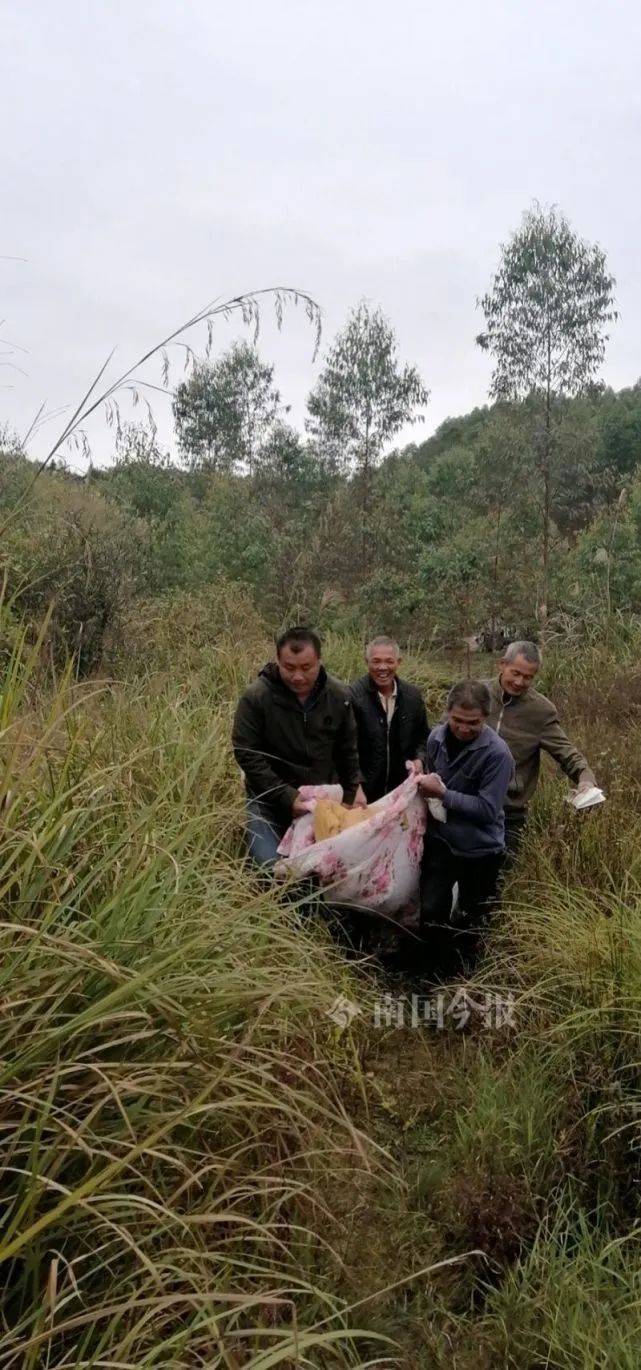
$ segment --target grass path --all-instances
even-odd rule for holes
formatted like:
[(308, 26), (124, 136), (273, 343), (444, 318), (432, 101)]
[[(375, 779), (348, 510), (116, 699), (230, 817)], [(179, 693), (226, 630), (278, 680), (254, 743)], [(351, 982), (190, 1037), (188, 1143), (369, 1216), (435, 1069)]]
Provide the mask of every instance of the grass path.
[[(247, 655), (239, 660), (224, 627), (214, 664), (198, 645), (172, 675), (165, 657), (143, 681), (42, 688), (37, 653), (19, 641), (4, 668), (0, 708), (0, 1111), (2, 1179), (0, 1368), (325, 1366), (484, 1367), (633, 1367), (639, 1353), (639, 1099), (641, 938), (637, 801), (641, 762), (632, 666), (624, 662), (621, 690), (630, 707), (614, 719), (595, 708), (594, 683), (556, 668), (555, 687), (611, 796), (601, 814), (570, 817), (556, 782), (544, 785), (526, 851), (485, 959), (468, 991), (480, 1005), (497, 993), (513, 995), (514, 1027), (444, 1014), (444, 1026), (375, 1026), (375, 1000), (398, 992), (398, 979), (348, 964), (324, 927), (300, 921), (295, 906), (264, 886), (239, 862), (240, 802), (227, 739), (233, 699), (261, 650), (248, 631)], [(407, 664), (437, 709), (446, 671), (418, 657)], [(343, 1031), (326, 1013), (339, 993), (358, 1000), (363, 1012)], [(358, 670), (358, 643), (333, 642), (329, 663), (343, 676)]]

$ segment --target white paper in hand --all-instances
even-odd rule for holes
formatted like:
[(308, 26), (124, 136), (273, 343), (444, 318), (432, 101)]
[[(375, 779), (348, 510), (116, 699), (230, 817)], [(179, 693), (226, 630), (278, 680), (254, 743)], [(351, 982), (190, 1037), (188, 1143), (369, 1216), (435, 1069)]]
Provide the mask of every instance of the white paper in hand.
[(440, 822), (445, 822), (447, 817), (447, 812), (442, 802), (439, 798), (433, 796), (428, 798), (428, 806), (431, 816), (436, 820)]
[(566, 796), (566, 801), (570, 804), (577, 810), (581, 810), (595, 806), (604, 803), (606, 798), (602, 790), (595, 785), (590, 788), (582, 791), (578, 791)]

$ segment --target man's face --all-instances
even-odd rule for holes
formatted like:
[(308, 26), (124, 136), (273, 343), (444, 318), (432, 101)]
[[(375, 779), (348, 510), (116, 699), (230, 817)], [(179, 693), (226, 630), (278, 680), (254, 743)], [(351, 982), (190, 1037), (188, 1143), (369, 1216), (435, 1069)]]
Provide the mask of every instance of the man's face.
[(455, 705), (448, 713), (448, 724), (451, 731), (457, 739), (463, 742), (470, 742), (479, 736), (485, 724), (485, 717), (480, 709), (465, 708)]
[(503, 689), (513, 695), (522, 695), (530, 688), (538, 671), (538, 667), (536, 663), (528, 661), (524, 656), (518, 654), (513, 661), (503, 660), (500, 665), (500, 681)]
[(311, 644), (306, 644), (295, 651), (292, 644), (287, 644), (282, 648), (278, 658), (279, 672), (284, 683), (298, 696), (305, 698), (312, 690), (320, 673), (321, 662), (319, 657)]
[(372, 648), (367, 659), (368, 672), (370, 676), (379, 689), (391, 685), (397, 673), (400, 660), (392, 647), (377, 646)]

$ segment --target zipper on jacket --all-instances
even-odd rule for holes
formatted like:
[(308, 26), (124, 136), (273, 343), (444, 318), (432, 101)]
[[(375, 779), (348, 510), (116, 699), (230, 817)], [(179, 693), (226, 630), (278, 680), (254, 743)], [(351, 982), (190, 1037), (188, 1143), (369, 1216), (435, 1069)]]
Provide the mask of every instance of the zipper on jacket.
[[(387, 711), (387, 707), (384, 708), (384, 720), (386, 731), (386, 767), (384, 787), (384, 791), (387, 792), (387, 787), (389, 779), (390, 763), (390, 720)], [(382, 708), (379, 698), (379, 706)]]
[(309, 748), (308, 716), (319, 705), (321, 695), (319, 695), (314, 701), (311, 709), (305, 709), (300, 706), (303, 717), (303, 728), (305, 752), (305, 759), (308, 771), (311, 766), (311, 757)]
[(302, 708), (303, 716), (305, 746), (305, 756), (307, 768), (309, 770), (310, 762), (307, 731), (307, 711)]
[(505, 701), (503, 697), (503, 690), (501, 693), (501, 709), (498, 718), (495, 730), (496, 734), (500, 734), (501, 725), (506, 708), (509, 706), (510, 700)]

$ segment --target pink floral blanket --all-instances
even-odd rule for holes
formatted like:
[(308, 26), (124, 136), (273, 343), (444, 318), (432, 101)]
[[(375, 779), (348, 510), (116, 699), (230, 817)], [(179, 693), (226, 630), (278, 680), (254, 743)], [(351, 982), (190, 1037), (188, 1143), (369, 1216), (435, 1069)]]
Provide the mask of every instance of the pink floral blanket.
[(319, 797), (342, 801), (342, 788), (338, 785), (301, 787), (300, 797), (309, 801), (310, 811), (294, 821), (284, 836), (278, 849), (283, 873), (291, 873), (299, 877), (315, 875), (334, 901), (355, 904), (387, 914), (414, 911), (418, 904), (420, 867), (426, 821), (426, 807), (417, 790), (417, 777), (411, 776), (380, 802), (378, 812), (367, 820), (333, 837), (315, 842), (313, 828), (313, 809)]

